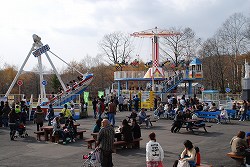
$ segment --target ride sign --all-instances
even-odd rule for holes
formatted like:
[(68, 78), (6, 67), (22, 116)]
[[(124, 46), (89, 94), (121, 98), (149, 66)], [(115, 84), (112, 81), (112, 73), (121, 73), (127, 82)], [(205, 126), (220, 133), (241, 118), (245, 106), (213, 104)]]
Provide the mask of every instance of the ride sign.
[(22, 80), (18, 80), (17, 82), (18, 86), (19, 86), (23, 85), (23, 81)]
[(42, 83), (42, 85), (46, 86), (47, 85), (47, 81), (45, 80), (43, 80)]
[(49, 48), (48, 44), (45, 45), (37, 49), (33, 52), (31, 53), (36, 57), (37, 57), (46, 52), (50, 50), (50, 46)]
[(225, 89), (226, 93), (228, 93), (232, 90), (229, 88), (227, 88)]

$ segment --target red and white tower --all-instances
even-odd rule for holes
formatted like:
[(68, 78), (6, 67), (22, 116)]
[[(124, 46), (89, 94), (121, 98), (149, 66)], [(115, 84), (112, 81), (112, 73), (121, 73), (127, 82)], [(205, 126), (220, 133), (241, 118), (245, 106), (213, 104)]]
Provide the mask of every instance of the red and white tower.
[[(151, 29), (139, 32), (135, 32), (130, 36), (139, 37), (148, 37), (152, 39), (152, 63), (153, 61), (152, 67), (148, 69), (147, 73), (145, 74), (144, 78), (152, 78), (153, 83), (151, 84), (154, 84), (154, 78), (165, 78), (163, 69), (160, 67), (159, 66), (159, 37), (167, 37), (171, 36), (180, 35), (180, 33), (171, 31), (161, 30), (156, 27), (153, 29)], [(153, 86), (152, 88), (154, 89)]]

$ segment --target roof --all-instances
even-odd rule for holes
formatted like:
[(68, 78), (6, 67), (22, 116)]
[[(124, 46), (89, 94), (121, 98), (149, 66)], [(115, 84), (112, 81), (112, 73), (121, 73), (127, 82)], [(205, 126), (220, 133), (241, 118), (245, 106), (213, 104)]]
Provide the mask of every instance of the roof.
[(201, 65), (202, 64), (200, 60), (197, 58), (196, 58), (188, 65)]

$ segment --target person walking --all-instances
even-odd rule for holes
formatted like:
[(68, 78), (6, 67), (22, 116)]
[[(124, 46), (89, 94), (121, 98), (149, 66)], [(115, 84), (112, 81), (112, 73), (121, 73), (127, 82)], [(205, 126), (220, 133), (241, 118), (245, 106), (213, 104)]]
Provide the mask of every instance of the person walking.
[(98, 119), (102, 119), (102, 113), (104, 112), (105, 108), (105, 106), (101, 99), (98, 99), (98, 102), (96, 106), (96, 110), (98, 113)]
[(124, 99), (122, 95), (120, 94), (118, 98), (119, 107), (119, 111), (122, 112), (123, 111), (123, 107)]
[(139, 104), (140, 98), (139, 100), (138, 96), (137, 94), (133, 100), (134, 102), (134, 108), (136, 111), (137, 113), (139, 110)]
[(37, 131), (40, 131), (40, 129), (43, 125), (44, 120), (45, 116), (44, 112), (43, 111), (40, 106), (37, 106), (37, 109), (34, 114), (34, 120), (37, 126)]
[(95, 97), (92, 102), (93, 110), (94, 115), (94, 119), (96, 119), (96, 115), (97, 115), (96, 111), (97, 107), (96, 109), (98, 101), (97, 101)]
[(115, 133), (114, 129), (109, 123), (108, 119), (103, 119), (102, 123), (102, 127), (99, 133), (97, 141), (97, 147), (101, 148), (100, 149), (100, 154), (101, 166), (104, 167), (113, 167), (112, 158), (112, 152), (114, 140)]
[(71, 106), (70, 111), (73, 118), (74, 118), (75, 114), (75, 111), (74, 104), (71, 104)]
[(115, 104), (113, 99), (112, 98), (108, 106), (108, 119), (110, 123), (114, 126), (115, 124), (115, 120), (116, 108), (116, 104)]
[(48, 119), (48, 126), (51, 126), (53, 124), (51, 123), (54, 118), (54, 110), (51, 103), (50, 105), (49, 103), (48, 113), (48, 117), (47, 115)]
[(164, 156), (164, 152), (161, 146), (157, 141), (156, 143), (156, 134), (153, 132), (152, 131), (149, 135), (149, 139), (150, 139), (148, 143), (146, 145), (146, 163), (147, 167), (163, 167), (162, 160), (163, 162)]
[(14, 109), (13, 107), (8, 115), (9, 122), (10, 132), (10, 139), (13, 140), (14, 140), (14, 136), (16, 132), (17, 126), (17, 121), (18, 117), (15, 111), (15, 107)]
[(1, 101), (0, 106), (0, 127), (2, 127), (3, 121), (2, 123), (2, 118), (4, 105), (4, 101)]
[(248, 105), (246, 100), (245, 99), (241, 108), (243, 109), (240, 109), (241, 113), (242, 113), (241, 117), (239, 121), (245, 121), (246, 119), (248, 109)]
[(8, 116), (11, 111), (11, 109), (9, 105), (8, 101), (6, 101), (2, 110), (3, 114), (2, 115), (2, 120), (4, 127), (8, 127)]

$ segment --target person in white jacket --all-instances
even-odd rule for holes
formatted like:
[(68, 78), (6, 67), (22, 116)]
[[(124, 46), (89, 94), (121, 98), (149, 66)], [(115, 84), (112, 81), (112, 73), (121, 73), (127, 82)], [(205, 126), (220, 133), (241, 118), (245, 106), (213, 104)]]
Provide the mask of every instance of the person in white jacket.
[(162, 160), (163, 162), (164, 156), (164, 152), (161, 146), (157, 141), (156, 143), (156, 136), (154, 132), (151, 132), (149, 135), (150, 140), (146, 145), (146, 161), (147, 167), (163, 167)]

